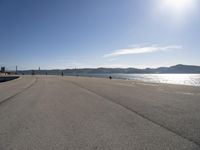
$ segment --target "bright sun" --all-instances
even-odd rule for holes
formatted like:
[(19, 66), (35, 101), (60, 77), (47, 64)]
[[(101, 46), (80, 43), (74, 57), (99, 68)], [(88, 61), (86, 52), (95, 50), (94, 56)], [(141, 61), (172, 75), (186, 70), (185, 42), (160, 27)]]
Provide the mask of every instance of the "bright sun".
[(167, 10), (172, 12), (173, 13), (175, 14), (173, 15), (179, 15), (187, 13), (188, 11), (192, 12), (191, 11), (196, 8), (195, 7), (197, 4), (197, 0), (161, 0), (161, 7), (165, 8), (163, 9), (167, 9)]
[(195, 13), (197, 9), (198, 3), (199, 0), (157, 0), (158, 7), (161, 13), (161, 14), (165, 14), (165, 15), (170, 17), (174, 19), (175, 20), (182, 20), (189, 16), (190, 15)]

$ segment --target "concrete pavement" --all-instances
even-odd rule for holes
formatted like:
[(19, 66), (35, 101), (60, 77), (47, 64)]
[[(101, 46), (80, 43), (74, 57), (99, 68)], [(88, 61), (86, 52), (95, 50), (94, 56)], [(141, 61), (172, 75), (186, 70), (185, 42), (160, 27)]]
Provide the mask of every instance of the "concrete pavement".
[(0, 84), (0, 149), (5, 150), (68, 150), (76, 150), (80, 149), (87, 150), (99, 149), (112, 150), (161, 150), (200, 150), (200, 113), (199, 109), (200, 103), (199, 87), (180, 86), (160, 84), (153, 84), (131, 81), (113, 80), (92, 78), (72, 77), (44, 76), (24, 76), (18, 79)]

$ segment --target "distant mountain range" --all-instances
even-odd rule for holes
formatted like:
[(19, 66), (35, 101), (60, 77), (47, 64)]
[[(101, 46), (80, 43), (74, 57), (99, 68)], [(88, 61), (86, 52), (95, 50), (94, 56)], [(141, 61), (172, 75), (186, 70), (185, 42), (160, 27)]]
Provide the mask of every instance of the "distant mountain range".
[[(76, 69), (54, 70), (35, 70), (35, 74), (46, 74), (57, 75), (62, 73), (72, 75), (91, 74), (110, 74), (115, 73), (136, 74), (142, 74), (146, 73), (146, 74), (150, 73), (152, 74), (157, 73), (155, 74), (173, 73), (190, 73), (195, 74), (200, 73), (200, 66), (185, 65), (179, 64), (174, 66), (168, 67), (150, 68), (143, 69), (131, 68), (90, 68)], [(28, 70), (24, 71), (18, 71), (19, 74), (31, 74), (32, 72), (32, 70)]]

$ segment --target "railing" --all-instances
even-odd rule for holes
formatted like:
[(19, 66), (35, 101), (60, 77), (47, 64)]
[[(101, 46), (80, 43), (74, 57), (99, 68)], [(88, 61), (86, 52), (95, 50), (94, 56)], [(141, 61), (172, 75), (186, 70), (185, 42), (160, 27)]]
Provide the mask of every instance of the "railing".
[(0, 82), (4, 82), (12, 80), (19, 78), (19, 76), (0, 76)]

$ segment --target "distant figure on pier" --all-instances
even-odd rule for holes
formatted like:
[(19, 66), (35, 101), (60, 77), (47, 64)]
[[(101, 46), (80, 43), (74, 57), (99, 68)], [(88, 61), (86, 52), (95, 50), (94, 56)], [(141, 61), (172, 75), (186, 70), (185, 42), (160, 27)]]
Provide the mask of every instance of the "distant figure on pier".
[(34, 75), (35, 75), (35, 71), (33, 69), (31, 74)]
[(112, 76), (109, 76), (110, 81), (112, 78)]
[(47, 75), (47, 71), (45, 74)]
[(61, 75), (63, 76), (64, 75), (63, 71)]

